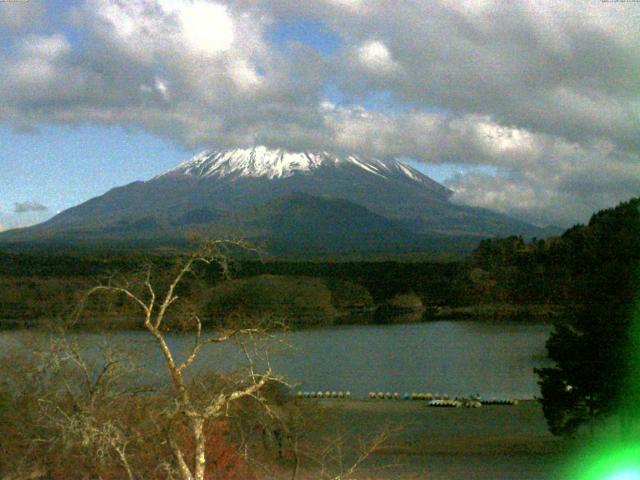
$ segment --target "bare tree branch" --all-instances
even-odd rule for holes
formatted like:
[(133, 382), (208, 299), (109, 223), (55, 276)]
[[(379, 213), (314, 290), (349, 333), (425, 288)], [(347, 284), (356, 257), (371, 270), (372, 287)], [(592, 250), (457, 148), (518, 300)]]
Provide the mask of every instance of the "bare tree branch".
[[(146, 300), (137, 294), (127, 283), (117, 284), (112, 276), (106, 285), (98, 285), (87, 292), (85, 299), (102, 291), (122, 294), (141, 307), (144, 313), (144, 327), (154, 338), (163, 355), (167, 372), (175, 391), (174, 404), (174, 413), (169, 414), (170, 418), (175, 418), (179, 414), (187, 418), (195, 444), (193, 467), (188, 464), (183, 450), (176, 439), (169, 435), (168, 442), (178, 467), (177, 473), (181, 480), (204, 480), (207, 460), (204, 447), (205, 443), (203, 431), (205, 421), (222, 416), (230, 403), (245, 397), (255, 397), (257, 392), (274, 378), (270, 365), (266, 372), (259, 374), (255, 372), (252, 358), (244, 344), (241, 344), (248, 363), (249, 374), (245, 381), (240, 383), (230, 393), (220, 393), (201, 409), (192, 399), (183, 374), (194, 362), (205, 345), (225, 343), (240, 334), (247, 335), (252, 342), (253, 336), (262, 333), (258, 328), (238, 328), (217, 336), (202, 339), (202, 322), (198, 315), (194, 313), (191, 319), (195, 328), (193, 345), (184, 361), (178, 364), (165, 338), (161, 328), (171, 307), (179, 298), (177, 291), (186, 276), (193, 273), (196, 264), (216, 265), (220, 268), (223, 278), (227, 278), (230, 273), (231, 247), (254, 252), (258, 251), (242, 240), (215, 240), (207, 242), (184, 262), (170, 281), (164, 293), (160, 293), (152, 280), (152, 270), (150, 266), (146, 269), (143, 280), (138, 284), (147, 291)], [(90, 383), (93, 390), (102, 381), (102, 377), (111, 368), (111, 364), (105, 364), (94, 385)], [(119, 451), (125, 453), (124, 445)]]

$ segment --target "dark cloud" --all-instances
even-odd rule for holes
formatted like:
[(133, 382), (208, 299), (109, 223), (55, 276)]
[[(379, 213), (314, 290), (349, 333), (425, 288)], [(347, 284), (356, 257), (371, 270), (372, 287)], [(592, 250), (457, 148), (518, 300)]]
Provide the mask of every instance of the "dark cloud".
[(26, 201), (24, 202), (18, 202), (14, 203), (14, 207), (13, 212), (16, 213), (39, 212), (47, 211), (48, 207), (40, 203), (32, 201)]

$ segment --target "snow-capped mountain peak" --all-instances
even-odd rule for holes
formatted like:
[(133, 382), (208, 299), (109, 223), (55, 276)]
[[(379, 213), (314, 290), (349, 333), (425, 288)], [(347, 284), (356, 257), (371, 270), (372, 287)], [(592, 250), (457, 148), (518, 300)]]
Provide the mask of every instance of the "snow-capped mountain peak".
[(368, 252), (415, 251), (419, 248), (447, 243), (442, 235), (485, 236), (530, 232), (540, 237), (539, 229), (491, 212), (457, 205), (449, 201), (451, 191), (400, 160), (380, 160), (355, 154), (338, 155), (328, 152), (300, 152), (257, 147), (245, 149), (206, 151), (154, 178), (114, 188), (102, 195), (62, 212), (43, 224), (25, 230), (0, 234), (0, 240), (69, 239), (107, 241), (181, 241), (194, 235), (221, 236), (234, 235), (267, 242), (284, 251), (307, 251), (316, 247), (318, 252)]
[(399, 174), (409, 179), (433, 187), (438, 184), (416, 170), (398, 160), (387, 162), (372, 158), (366, 158), (355, 155), (339, 156), (324, 152), (292, 152), (282, 149), (272, 149), (262, 146), (252, 148), (225, 150), (207, 150), (184, 162), (159, 176), (183, 176), (220, 178), (225, 177), (232, 179), (246, 177), (265, 177), (271, 179), (284, 178), (299, 174), (308, 174), (323, 167), (343, 167), (348, 165), (355, 166), (367, 173), (382, 178), (386, 178)]
[(268, 149), (264, 147), (257, 147), (253, 148), (217, 151), (213, 150), (207, 150), (180, 164), (175, 168), (165, 173), (165, 175), (183, 175), (201, 177), (256, 177), (279, 178), (290, 176), (297, 172), (305, 172), (315, 169), (327, 161), (322, 154), (291, 153), (280, 149)]

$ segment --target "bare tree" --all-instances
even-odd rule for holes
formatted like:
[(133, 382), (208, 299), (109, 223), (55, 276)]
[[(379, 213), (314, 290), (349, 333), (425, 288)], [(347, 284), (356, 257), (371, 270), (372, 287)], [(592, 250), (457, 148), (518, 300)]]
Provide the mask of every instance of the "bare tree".
[[(363, 463), (378, 449), (387, 442), (392, 432), (391, 430), (384, 429), (374, 437), (366, 441), (360, 441), (358, 445), (345, 445), (355, 440), (350, 438), (348, 442), (344, 436), (339, 436), (330, 441), (326, 442), (320, 449), (315, 449), (302, 453), (318, 466), (317, 478), (321, 480), (354, 480), (356, 474), (361, 468)], [(294, 471), (293, 480), (296, 480), (297, 469)]]
[[(10, 396), (11, 413), (3, 419), (15, 424), (23, 441), (14, 438), (15, 446), (22, 445), (11, 458), (11, 467), (6, 470), (20, 478), (35, 478), (33, 472), (46, 472), (58, 478), (54, 472), (63, 469), (67, 458), (82, 458), (84, 465), (75, 465), (79, 476), (86, 470), (99, 465), (106, 468), (117, 463), (124, 469), (129, 480), (135, 479), (129, 460), (128, 446), (131, 442), (131, 429), (126, 419), (112, 413), (122, 411), (122, 405), (129, 402), (130, 396), (139, 392), (128, 387), (126, 378), (133, 372), (132, 356), (106, 342), (92, 348), (92, 356), (80, 340), (57, 331), (48, 342), (33, 335), (25, 335), (23, 339), (29, 350), (16, 350), (14, 354), (0, 359), (2, 366), (12, 365), (3, 377), (2, 391)], [(69, 459), (67, 466), (74, 463)]]
[(178, 476), (182, 480), (204, 480), (207, 467), (205, 423), (224, 417), (230, 403), (246, 397), (251, 397), (261, 400), (260, 391), (268, 382), (281, 380), (273, 373), (268, 361), (264, 371), (257, 373), (251, 353), (244, 342), (240, 344), (247, 361), (247, 374), (230, 388), (224, 388), (204, 399), (194, 397), (185, 376), (186, 372), (206, 345), (223, 343), (237, 337), (243, 336), (253, 340), (254, 336), (265, 333), (262, 328), (246, 328), (242, 326), (205, 336), (201, 319), (196, 312), (189, 313), (194, 338), (193, 345), (185, 358), (179, 362), (167, 342), (163, 327), (170, 310), (179, 298), (177, 291), (186, 276), (192, 274), (198, 264), (217, 265), (226, 277), (229, 273), (230, 249), (237, 248), (245, 250), (252, 249), (244, 241), (216, 240), (206, 242), (203, 246), (181, 263), (176, 273), (164, 288), (160, 288), (152, 280), (152, 267), (147, 269), (142, 279), (137, 282), (118, 282), (114, 279), (90, 289), (87, 294), (87, 299), (102, 292), (110, 292), (123, 295), (139, 306), (142, 314), (141, 321), (145, 330), (151, 335), (162, 354), (171, 389), (172, 408), (166, 413), (171, 419), (184, 418), (192, 438), (193, 458), (189, 458), (191, 449), (184, 446), (171, 429), (165, 429), (166, 439), (172, 451)]
[[(292, 479), (298, 479), (305, 465), (314, 466), (314, 477), (335, 480), (349, 479), (381, 442), (381, 437), (358, 449), (349, 442), (331, 440), (328, 446), (307, 438), (308, 425), (323, 423), (313, 413), (315, 406), (299, 409), (270, 367), (268, 356), (263, 356), (257, 340), (266, 333), (264, 323), (245, 324), (240, 317), (214, 331), (208, 331), (194, 308), (183, 298), (192, 286), (187, 279), (198, 275), (203, 267), (218, 267), (224, 277), (229, 276), (231, 248), (250, 248), (242, 241), (210, 241), (193, 254), (179, 259), (175, 269), (166, 274), (151, 266), (132, 276), (111, 276), (109, 280), (89, 289), (84, 304), (96, 296), (103, 300), (111, 294), (120, 295), (139, 310), (138, 322), (161, 353), (167, 381), (158, 389), (148, 390), (132, 381), (131, 375), (137, 366), (129, 348), (119, 349), (116, 343), (106, 339), (98, 349), (92, 339), (56, 331), (50, 342), (37, 348), (30, 339), (26, 341), (25, 368), (37, 389), (27, 388), (17, 371), (15, 385), (26, 387), (7, 399), (16, 405), (27, 405), (14, 422), (24, 439), (15, 449), (22, 449), (25, 461), (10, 470), (17, 476), (8, 478), (26, 478), (35, 470), (52, 479), (66, 478), (70, 470), (79, 478), (101, 478), (203, 480), (224, 471), (224, 479), (246, 477), (223, 469), (219, 451), (231, 452), (239, 461), (231, 466), (241, 472), (278, 468), (270, 455), (276, 455), (279, 462), (293, 458)], [(245, 359), (246, 369), (240, 374), (228, 375), (211, 365), (217, 374), (204, 378), (189, 373), (207, 345), (221, 345), (233, 341)], [(173, 350), (166, 333), (176, 319), (191, 327), (193, 342), (186, 353)], [(235, 441), (229, 444), (219, 432), (221, 428), (241, 439), (245, 457), (241, 457)], [(260, 438), (268, 441), (263, 460), (258, 455)], [(76, 317), (80, 321), (81, 306)], [(0, 389), (0, 403), (4, 389)]]
[[(113, 418), (104, 418), (100, 413), (107, 409), (115, 409), (121, 400), (125, 397), (138, 392), (127, 385), (127, 378), (135, 368), (131, 354), (123, 351), (106, 341), (102, 343), (94, 359), (90, 359), (85, 349), (76, 338), (71, 338), (62, 331), (50, 340), (49, 348), (37, 353), (41, 358), (42, 366), (57, 377), (57, 382), (62, 385), (67, 402), (59, 402), (54, 394), (50, 397), (44, 396), (39, 399), (40, 410), (59, 434), (59, 439), (63, 445), (81, 445), (84, 449), (92, 451), (96, 462), (105, 463), (114, 455), (126, 472), (128, 480), (136, 480), (129, 460), (127, 449), (131, 441), (129, 433), (123, 422)], [(71, 408), (63, 408), (64, 403)]]

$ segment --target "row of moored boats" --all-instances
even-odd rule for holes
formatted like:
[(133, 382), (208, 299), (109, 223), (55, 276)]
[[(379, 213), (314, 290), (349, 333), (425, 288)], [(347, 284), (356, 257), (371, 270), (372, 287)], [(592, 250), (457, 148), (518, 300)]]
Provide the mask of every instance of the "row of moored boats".
[[(450, 398), (448, 394), (439, 394), (408, 392), (401, 394), (397, 392), (369, 392), (368, 397), (371, 400), (420, 400), (428, 402), (428, 406), (439, 407), (459, 407), (476, 408), (485, 405), (518, 405), (518, 400), (510, 398), (482, 398), (478, 395), (467, 397), (460, 397)], [(335, 391), (298, 391), (295, 397), (307, 399), (348, 399), (352, 398), (351, 392)]]

